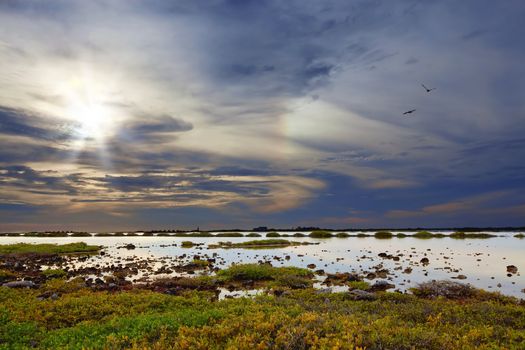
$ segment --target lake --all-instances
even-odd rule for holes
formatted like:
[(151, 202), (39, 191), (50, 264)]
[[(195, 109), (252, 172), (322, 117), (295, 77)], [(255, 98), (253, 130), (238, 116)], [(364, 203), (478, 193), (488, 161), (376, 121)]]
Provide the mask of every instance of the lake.
[[(143, 262), (141, 269), (134, 278), (136, 281), (186, 274), (182, 272), (163, 273), (162, 267), (176, 266), (192, 261), (195, 256), (215, 259), (214, 266), (223, 268), (235, 263), (254, 263), (268, 261), (275, 266), (291, 266), (306, 267), (310, 265), (313, 270), (323, 270), (327, 273), (344, 272), (354, 272), (371, 277), (370, 282), (385, 279), (396, 285), (395, 290), (404, 291), (420, 282), (432, 280), (453, 279), (490, 291), (498, 291), (504, 294), (524, 298), (525, 276), (520, 273), (525, 267), (525, 240), (513, 237), (517, 232), (497, 232), (498, 237), (483, 239), (462, 239), (442, 238), (420, 239), (408, 237), (404, 238), (379, 239), (372, 237), (354, 237), (321, 239), (290, 237), (284, 239), (300, 242), (320, 243), (315, 245), (303, 245), (278, 248), (252, 249), (207, 249), (207, 245), (221, 241), (238, 242), (265, 238), (199, 237), (141, 237), (68, 237), (50, 238), (28, 237), (0, 237), (0, 244), (24, 243), (54, 243), (61, 244), (79, 241), (104, 246), (105, 255), (95, 255), (81, 261), (71, 260), (71, 268), (77, 268), (94, 266), (105, 267), (139, 261)], [(181, 248), (181, 242), (188, 240), (202, 245), (189, 248)], [(515, 265), (518, 269), (517, 273), (507, 273), (507, 265)], [(132, 251), (121, 247), (131, 242), (135, 247)], [(422, 258), (428, 258), (428, 265), (421, 262)], [(391, 231), (395, 233), (412, 233), (400, 231)]]

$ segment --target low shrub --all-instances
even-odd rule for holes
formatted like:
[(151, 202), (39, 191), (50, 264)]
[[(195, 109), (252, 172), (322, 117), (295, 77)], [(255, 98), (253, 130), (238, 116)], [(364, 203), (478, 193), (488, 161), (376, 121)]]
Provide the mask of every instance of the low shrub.
[(316, 230), (318, 231), (312, 231), (309, 235), (309, 237), (314, 238), (332, 238), (333, 236), (331, 232), (320, 230)]
[(83, 242), (78, 242), (76, 243), (72, 243), (60, 245), (54, 244), (33, 244), (21, 243), (5, 245), (0, 245), (0, 254), (32, 253), (49, 254), (85, 253), (92, 252), (96, 252), (101, 249), (101, 246), (89, 245)]
[(238, 232), (222, 232), (224, 233), (219, 233), (214, 236), (218, 237), (244, 237), (244, 235), (242, 233)]
[(266, 237), (280, 237), (281, 235), (277, 232), (270, 232), (266, 234)]
[(388, 239), (393, 237), (393, 236), (392, 232), (388, 231), (379, 231), (374, 234), (375, 239), (376, 238), (381, 239)]

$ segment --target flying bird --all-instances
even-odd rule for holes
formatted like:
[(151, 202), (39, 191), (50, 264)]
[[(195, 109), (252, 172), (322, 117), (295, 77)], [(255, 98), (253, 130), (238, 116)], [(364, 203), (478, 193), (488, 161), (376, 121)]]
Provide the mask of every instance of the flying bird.
[(421, 84), (424, 89), (425, 89), (427, 93), (429, 93), (437, 88), (428, 88), (423, 84)]
[(416, 109), (412, 109), (412, 110), (407, 111), (403, 113), (403, 115), (407, 115), (412, 113), (416, 111)]

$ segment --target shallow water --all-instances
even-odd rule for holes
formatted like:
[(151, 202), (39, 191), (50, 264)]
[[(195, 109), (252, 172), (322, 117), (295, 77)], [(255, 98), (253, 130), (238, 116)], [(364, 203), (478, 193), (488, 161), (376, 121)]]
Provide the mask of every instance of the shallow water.
[[(339, 272), (352, 272), (365, 273), (374, 271), (379, 264), (390, 271), (387, 279), (396, 285), (396, 289), (404, 291), (420, 282), (432, 280), (449, 279), (462, 274), (468, 278), (459, 281), (481, 288), (523, 298), (525, 294), (521, 291), (525, 288), (525, 276), (520, 273), (525, 267), (525, 240), (512, 237), (516, 232), (499, 232), (500, 237), (485, 239), (465, 239), (437, 238), (427, 239), (405, 238), (379, 239), (372, 237), (359, 238), (355, 237), (320, 239), (290, 237), (285, 239), (303, 242), (319, 242), (319, 245), (309, 245), (264, 249), (206, 249), (208, 244), (222, 241), (239, 242), (265, 238), (195, 237), (82, 237), (75, 238), (0, 237), (0, 244), (21, 243), (56, 243), (60, 244), (80, 241), (105, 246), (106, 256), (94, 256), (83, 262), (76, 263), (75, 267), (86, 266), (105, 266), (139, 260), (148, 260), (152, 270), (165, 266), (179, 265), (192, 260), (195, 254), (205, 258), (217, 253), (215, 266), (223, 268), (233, 263), (254, 263), (260, 261), (271, 261), (274, 266), (294, 266), (305, 267), (309, 264), (316, 264), (315, 270), (322, 269), (328, 273)], [(180, 242), (187, 240), (205, 245), (192, 248), (180, 248)], [(141, 271), (138, 277), (157, 278), (167, 274), (155, 274), (150, 271)], [(398, 261), (379, 258), (378, 253), (386, 253), (395, 256), (401, 254)], [(518, 267), (518, 273), (507, 277), (506, 265), (514, 265)], [(116, 248), (131, 242), (137, 247), (133, 250), (121, 249)], [(430, 263), (424, 267), (419, 261), (426, 256)], [(402, 272), (408, 267), (412, 268), (411, 274)]]

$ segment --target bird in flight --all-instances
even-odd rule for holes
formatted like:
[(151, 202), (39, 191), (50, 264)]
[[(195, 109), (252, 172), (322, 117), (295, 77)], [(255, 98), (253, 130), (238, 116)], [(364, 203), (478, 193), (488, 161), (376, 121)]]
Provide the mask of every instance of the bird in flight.
[(407, 111), (403, 113), (403, 115), (407, 115), (412, 113), (416, 111), (416, 109), (412, 109), (412, 110)]
[(421, 84), (424, 89), (425, 89), (427, 93), (429, 93), (437, 88), (428, 88), (423, 84)]

